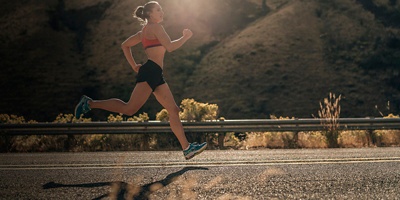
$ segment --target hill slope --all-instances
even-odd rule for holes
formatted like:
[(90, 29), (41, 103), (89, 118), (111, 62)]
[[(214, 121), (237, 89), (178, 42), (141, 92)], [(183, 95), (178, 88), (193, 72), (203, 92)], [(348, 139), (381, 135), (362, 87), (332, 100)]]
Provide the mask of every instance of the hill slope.
[[(136, 7), (145, 4), (146, 0), (133, 1), (127, 0), (87, 0), (83, 2), (78, 0), (58, 1), (49, 0), (39, 1), (29, 0), (25, 1), (2, 1), (0, 25), (1, 30), (0, 35), (1, 46), (0, 51), (0, 88), (1, 94), (0, 113), (4, 113), (22, 115), (29, 119), (34, 119), (42, 121), (51, 121), (60, 113), (72, 113), (75, 105), (82, 94), (86, 94), (96, 99), (103, 99), (115, 97), (128, 100), (135, 81), (135, 75), (126, 61), (120, 48), (120, 44), (127, 38), (141, 29), (140, 24), (131, 15)], [(204, 51), (215, 44), (222, 38), (241, 28), (256, 18), (259, 11), (256, 4), (247, 1), (237, 0), (224, 0), (220, 1), (206, 0), (187, 1), (175, 0), (159, 0), (166, 14), (163, 24), (173, 40), (180, 37), (184, 28), (191, 28), (195, 34), (188, 44), (176, 52), (167, 55), (165, 63), (167, 67), (165, 74), (176, 95), (179, 103), (182, 95), (183, 83), (193, 67), (195, 62), (201, 58)], [(148, 112), (153, 117), (162, 108), (152, 97), (140, 112)], [(138, 45), (131, 50), (138, 62), (145, 62), (145, 56), (142, 47)], [(102, 111), (94, 111), (88, 117), (104, 120), (109, 113)], [(231, 18), (231, 13), (235, 13), (235, 17)]]
[[(219, 104), (220, 115), (229, 118), (253, 118), (266, 117), (270, 114), (281, 116), (307, 117), (318, 112), (319, 102), (331, 92), (344, 95), (342, 102), (343, 117), (378, 116), (375, 105), (382, 109), (390, 100), (392, 113), (400, 113), (400, 60), (400, 40), (397, 16), (400, 6), (400, 2), (396, 3), (371, 0), (359, 0), (355, 2), (350, 0), (329, 1), (307, 0), (268, 0), (266, 9), (262, 10), (261, 1), (255, 0), (195, 0), (191, 1), (171, 0), (159, 0), (166, 14), (163, 24), (172, 39), (180, 37), (182, 29), (189, 28), (195, 33), (193, 38), (180, 49), (166, 56), (165, 65), (165, 75), (178, 103), (185, 98), (194, 98), (199, 101)], [(141, 28), (132, 18), (131, 14), (136, 6), (144, 4), (145, 0), (134, 1), (124, 0), (88, 0), (84, 2), (78, 0), (58, 1), (47, 0), (41, 1), (26, 0), (22, 1), (3, 1), (1, 9), (0, 27), (1, 57), (0, 89), (1, 93), (0, 113), (16, 114), (42, 121), (51, 121), (60, 113), (72, 113), (75, 104), (83, 93), (97, 99), (117, 97), (127, 101), (135, 82), (135, 75), (127, 63), (120, 48), (122, 41)], [(152, 97), (139, 112), (148, 112), (152, 120), (161, 107)], [(144, 62), (146, 58), (139, 44), (131, 50), (137, 61)], [(104, 120), (109, 113), (99, 110), (90, 113), (89, 117)], [(269, 10), (267, 16), (261, 14)]]
[[(375, 21), (373, 15), (357, 4), (347, 1), (343, 1), (336, 3), (327, 3), (309, 0), (311, 1), (293, 1), (282, 8), (255, 22), (239, 33), (221, 43), (202, 60), (190, 80), (184, 96), (191, 97), (202, 101), (219, 104), (221, 111), (221, 115), (231, 118), (256, 117), (266, 117), (270, 114), (282, 116), (309, 117), (313, 114), (317, 114), (319, 103), (331, 92), (343, 95), (342, 106), (342, 116), (354, 117), (377, 116), (376, 104), (382, 109), (387, 101), (392, 101), (392, 110), (399, 111), (399, 87), (385, 83), (384, 79), (398, 79), (398, 66), (376, 71), (365, 70), (356, 62), (372, 56), (376, 53), (373, 49), (377, 39), (386, 37), (382, 32), (386, 28)], [(364, 21), (364, 25), (359, 22)]]

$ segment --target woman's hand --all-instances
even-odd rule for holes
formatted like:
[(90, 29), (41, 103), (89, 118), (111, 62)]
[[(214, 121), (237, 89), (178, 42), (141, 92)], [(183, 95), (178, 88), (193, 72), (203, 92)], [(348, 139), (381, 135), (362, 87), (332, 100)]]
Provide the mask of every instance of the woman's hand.
[(140, 68), (142, 65), (143, 64), (137, 64), (137, 65), (133, 67), (133, 70), (137, 73), (138, 73)]
[(189, 29), (184, 29), (183, 32), (183, 37), (185, 37), (187, 39), (191, 38), (193, 34), (191, 30)]

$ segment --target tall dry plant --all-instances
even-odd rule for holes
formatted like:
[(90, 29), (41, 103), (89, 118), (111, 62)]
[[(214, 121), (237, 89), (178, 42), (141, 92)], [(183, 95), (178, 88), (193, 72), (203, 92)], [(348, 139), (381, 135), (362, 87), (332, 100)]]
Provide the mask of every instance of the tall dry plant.
[(339, 125), (339, 121), (338, 120), (340, 116), (341, 107), (340, 106), (341, 95), (340, 94), (337, 98), (335, 94), (331, 93), (330, 93), (328, 98), (324, 98), (324, 100), (322, 104), (320, 101), (320, 109), (318, 112), (319, 118), (321, 118), (321, 122), (326, 129), (326, 135), (330, 147), (337, 147), (338, 145), (337, 141), (338, 139), (339, 133), (338, 129)]
[(341, 107), (340, 104), (341, 96), (340, 94), (337, 98), (335, 94), (331, 93), (330, 93), (328, 98), (324, 98), (324, 100), (323, 105), (320, 101), (320, 109), (318, 112), (319, 118), (324, 119), (322, 122), (328, 131), (334, 131), (338, 129), (339, 124), (338, 120), (340, 116)]

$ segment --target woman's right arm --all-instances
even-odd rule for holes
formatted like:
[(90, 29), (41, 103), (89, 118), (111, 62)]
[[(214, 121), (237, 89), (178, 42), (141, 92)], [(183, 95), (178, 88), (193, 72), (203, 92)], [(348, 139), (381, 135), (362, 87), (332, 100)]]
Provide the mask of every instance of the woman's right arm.
[(141, 32), (139, 32), (134, 35), (131, 36), (121, 44), (121, 47), (128, 62), (131, 66), (134, 71), (137, 72), (138, 72), (138, 70), (141, 65), (136, 63), (132, 55), (131, 48), (133, 46), (141, 42)]

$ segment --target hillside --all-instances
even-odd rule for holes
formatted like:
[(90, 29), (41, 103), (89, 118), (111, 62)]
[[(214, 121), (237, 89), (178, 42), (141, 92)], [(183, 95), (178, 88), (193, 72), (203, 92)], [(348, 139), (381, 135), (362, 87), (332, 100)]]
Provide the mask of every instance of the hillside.
[[(320, 101), (331, 92), (343, 95), (342, 106), (342, 117), (379, 116), (375, 104), (383, 111), (389, 112), (385, 107), (390, 101), (390, 113), (400, 113), (400, 79), (399, 71), (400, 43), (398, 17), (400, 2), (363, 0), (356, 1), (346, 0), (331, 2), (312, 0), (267, 0), (268, 14), (264, 15), (259, 0), (205, 0), (182, 1), (178, 0), (160, 0), (166, 14), (163, 24), (172, 39), (180, 37), (182, 29), (190, 27), (196, 35), (182, 48), (166, 56), (165, 75), (178, 103), (185, 98), (194, 98), (199, 101), (219, 104), (220, 115), (229, 118), (252, 118), (267, 117), (271, 114), (282, 116), (309, 117), (317, 113)], [(0, 25), (1, 59), (0, 88), (1, 94), (0, 113), (16, 114), (43, 121), (51, 121), (60, 113), (71, 113), (80, 96), (86, 94), (97, 99), (117, 97), (127, 101), (135, 81), (135, 75), (123, 56), (120, 45), (126, 38), (140, 29), (139, 25), (131, 16), (133, 9), (147, 1), (110, 0), (64, 1), (28, 1), (2, 2)], [(148, 112), (152, 119), (161, 108), (152, 96), (140, 112)], [(145, 57), (139, 44), (132, 49), (136, 60), (144, 63)], [(94, 111), (89, 116), (103, 121), (109, 113), (102, 111)]]
[[(230, 118), (255, 117), (267, 117), (271, 114), (278, 116), (310, 117), (317, 114), (320, 102), (332, 92), (343, 96), (342, 105), (342, 116), (351, 117), (379, 116), (376, 104), (381, 111), (390, 112), (399, 112), (400, 87), (399, 80), (399, 59), (392, 56), (387, 67), (380, 59), (373, 68), (366, 67), (372, 57), (382, 56), (382, 49), (396, 40), (396, 46), (390, 54), (399, 56), (399, 35), (395, 36), (389, 34), (393, 29), (387, 32), (385, 26), (375, 19), (373, 14), (363, 8), (361, 4), (355, 4), (350, 1), (331, 2), (311, 1), (292, 1), (283, 7), (260, 19), (247, 27), (242, 31), (221, 43), (202, 60), (187, 85), (184, 96), (194, 98), (199, 100), (218, 104), (221, 109), (221, 114)], [(392, 104), (388, 111), (385, 107), (388, 101)]]
[[(329, 89), (328, 83), (333, 81), (329, 75), (333, 72), (328, 68), (323, 56), (323, 42), (320, 37), (320, 22), (310, 10), (315, 10), (315, 6), (298, 1), (289, 4), (254, 23), (236, 35), (220, 44), (204, 58), (194, 74), (200, 74), (192, 78), (185, 94), (201, 101), (216, 103), (221, 106), (223, 112), (226, 116), (238, 118), (242, 115), (248, 116), (257, 112), (257, 117), (265, 117), (271, 114), (298, 116), (303, 113), (313, 111), (310, 107), (318, 104), (319, 99), (323, 97)], [(204, 94), (198, 95), (198, 91), (208, 90), (206, 88), (214, 88)], [(311, 83), (321, 83), (313, 85), (310, 89)]]
[[(0, 40), (2, 44), (0, 51), (1, 60), (0, 87), (1, 94), (0, 113), (23, 115), (29, 119), (34, 119), (43, 121), (54, 120), (59, 113), (72, 113), (75, 105), (82, 94), (86, 94), (96, 99), (103, 99), (116, 97), (128, 100), (135, 81), (135, 75), (126, 61), (120, 48), (122, 42), (141, 28), (137, 20), (132, 18), (132, 13), (137, 6), (145, 4), (146, 0), (136, 1), (120, 0), (116, 1), (104, 0), (87, 0), (83, 2), (78, 0), (60, 1), (47, 0), (38, 2), (31, 0), (25, 1), (3, 1), (1, 10), (0, 29)], [(179, 100), (186, 74), (200, 58), (203, 51), (213, 45), (220, 39), (240, 28), (257, 17), (257, 5), (247, 1), (233, 0), (216, 2), (211, 0), (201, 1), (160, 0), (166, 14), (163, 24), (173, 40), (180, 37), (184, 28), (191, 28), (196, 34), (185, 47), (167, 56), (165, 62), (167, 66), (166, 76)], [(148, 112), (153, 117), (162, 108), (152, 97), (140, 112)], [(142, 48), (139, 44), (132, 51), (137, 62), (145, 62), (145, 57)], [(94, 111), (88, 117), (104, 120), (109, 113), (101, 111)], [(227, 21), (232, 12), (236, 13), (233, 21)], [(227, 8), (228, 2), (236, 2)], [(220, 13), (221, 8), (227, 12)]]

